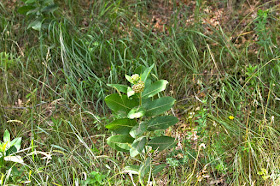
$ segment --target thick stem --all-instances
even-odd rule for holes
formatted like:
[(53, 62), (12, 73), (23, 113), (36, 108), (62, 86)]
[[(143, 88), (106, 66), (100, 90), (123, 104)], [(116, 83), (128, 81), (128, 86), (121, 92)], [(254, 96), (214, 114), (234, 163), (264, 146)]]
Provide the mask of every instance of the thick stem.
[(142, 92), (140, 92), (139, 103), (140, 106), (142, 106)]

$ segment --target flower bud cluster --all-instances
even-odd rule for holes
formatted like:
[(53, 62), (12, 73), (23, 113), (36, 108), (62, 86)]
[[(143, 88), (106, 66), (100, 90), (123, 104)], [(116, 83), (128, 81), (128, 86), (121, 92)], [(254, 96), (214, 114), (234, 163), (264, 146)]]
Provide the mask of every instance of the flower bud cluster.
[(134, 85), (133, 86), (132, 88), (135, 93), (139, 93), (144, 91), (145, 86), (144, 82), (140, 80), (139, 82), (138, 80), (138, 83)]
[(136, 93), (138, 93), (143, 92), (145, 87), (145, 83), (142, 81), (141, 80), (140, 76), (137, 74), (135, 74), (131, 76), (131, 80), (134, 85), (132, 86), (132, 90)]
[(137, 74), (135, 74), (131, 76), (131, 81), (132, 79), (133, 84), (137, 84), (140, 79), (140, 76)]

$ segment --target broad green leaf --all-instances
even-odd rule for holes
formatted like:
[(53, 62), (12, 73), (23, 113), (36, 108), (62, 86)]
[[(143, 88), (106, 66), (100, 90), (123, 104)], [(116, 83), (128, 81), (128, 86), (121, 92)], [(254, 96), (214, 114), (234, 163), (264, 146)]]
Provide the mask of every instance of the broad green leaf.
[(127, 80), (128, 81), (133, 84), (133, 82), (131, 76), (127, 75), (125, 75), (125, 77)]
[(35, 7), (27, 12), (26, 15), (36, 15), (40, 10), (40, 8), (35, 6)]
[(167, 83), (168, 85), (168, 81), (164, 80), (160, 80), (158, 81), (157, 81), (149, 86), (147, 86), (147, 87), (144, 91), (142, 95), (143, 98), (150, 97), (152, 97), (158, 93), (165, 90), (166, 88)]
[(9, 142), (10, 142), (10, 134), (8, 130), (6, 129), (3, 136), (3, 141), (4, 143)]
[(146, 80), (145, 84), (145, 88), (144, 91), (150, 87), (152, 83), (152, 80), (148, 77)]
[(42, 26), (42, 20), (36, 20), (34, 21), (29, 24), (27, 29), (31, 28), (35, 30), (40, 31)]
[[(147, 139), (146, 141), (146, 136), (143, 136), (135, 140), (134, 141), (132, 144), (132, 148), (133, 150), (129, 152), (132, 152), (133, 151), (136, 155), (131, 157), (134, 157), (139, 154), (140, 153), (142, 153), (145, 146)], [(134, 151), (135, 149), (137, 152), (136, 154)]]
[(139, 125), (135, 125), (131, 130), (129, 133), (133, 138), (137, 138), (137, 136), (141, 136), (143, 133), (147, 131), (147, 123), (145, 122), (141, 122)]
[(144, 69), (148, 68), (142, 65), (139, 65), (135, 70), (134, 74), (141, 74), (146, 70)]
[(171, 109), (175, 102), (175, 99), (171, 97), (163, 97), (161, 98), (160, 98), (150, 102), (145, 102), (145, 104), (143, 104), (143, 106), (146, 110), (146, 116), (155, 116), (163, 113)]
[(141, 138), (139, 138), (139, 142), (137, 141), (134, 145), (135, 148), (136, 146), (136, 150), (137, 149), (139, 153), (143, 153), (142, 152), (146, 144), (146, 143), (147, 140), (145, 136)]
[(17, 152), (17, 150), (15, 146), (12, 146), (8, 147), (8, 148), (5, 153), (5, 157), (6, 156), (13, 154)]
[(10, 144), (11, 146), (15, 146), (15, 147), (17, 150), (18, 152), (20, 150), (22, 138), (20, 137), (18, 138), (16, 138), (12, 140)]
[(147, 122), (148, 127), (148, 131), (160, 130), (161, 129), (166, 129), (170, 126), (174, 125), (178, 122), (178, 118), (177, 118), (173, 116), (160, 116), (156, 117)]
[(127, 90), (127, 94), (128, 98), (135, 94), (135, 93), (131, 87), (128, 87)]
[(146, 111), (145, 110), (143, 107), (136, 106), (138, 107), (135, 107), (132, 109), (131, 110), (128, 114), (127, 117), (131, 119), (143, 117), (144, 116)]
[(123, 170), (124, 173), (139, 174), (139, 170), (140, 166), (134, 165), (130, 165), (125, 167), (124, 168), (124, 172)]
[(145, 83), (151, 71), (154, 67), (154, 64), (144, 70), (144, 71), (141, 75), (140, 77), (142, 82), (143, 81)]
[(150, 103), (151, 101), (152, 103), (152, 98), (145, 98), (147, 99), (142, 99), (142, 105), (144, 105), (144, 106)]
[(127, 92), (128, 86), (127, 85), (117, 84), (107, 84), (107, 86), (114, 88), (119, 92), (121, 92), (126, 94)]
[(18, 11), (18, 13), (26, 15), (25, 14), (36, 7), (33, 6), (24, 6), (20, 7), (17, 11)]
[(145, 161), (140, 167), (139, 172), (139, 179), (141, 184), (144, 185), (144, 177), (149, 175), (151, 166), (151, 159), (149, 156)]
[(132, 147), (130, 149), (130, 156), (132, 157), (136, 157), (139, 153), (136, 148)]
[(125, 95), (120, 95), (116, 93), (117, 94), (112, 94), (106, 97), (105, 100), (105, 101), (107, 105), (112, 111), (125, 117), (126, 117), (130, 110), (139, 104), (138, 101), (138, 99), (130, 99)]
[(108, 145), (115, 149), (119, 151), (128, 152), (129, 152), (129, 151), (131, 144), (134, 140), (134, 138), (133, 138), (129, 135), (116, 135), (109, 137), (107, 140)]
[(134, 120), (128, 119), (129, 118), (125, 118), (123, 119), (119, 119), (115, 120), (112, 122), (106, 125), (106, 128), (112, 131), (113, 131), (118, 134), (129, 134), (129, 133), (133, 126), (134, 126), (138, 123)]
[(7, 161), (11, 161), (17, 163), (24, 164), (24, 162), (21, 156), (7, 156), (3, 158), (5, 159), (3, 160)]
[(154, 151), (155, 150), (158, 149), (160, 151), (164, 150), (171, 147), (171, 146), (175, 144), (174, 142), (175, 140), (174, 138), (166, 136), (159, 136), (161, 137), (156, 137), (152, 139), (148, 142), (148, 145), (152, 147)]
[(154, 175), (162, 171), (167, 165), (165, 164), (158, 164), (160, 165), (155, 165), (153, 166), (153, 170), (152, 171)]
[(50, 5), (45, 7), (40, 11), (47, 13), (52, 13), (59, 8), (58, 7), (56, 4), (52, 4)]

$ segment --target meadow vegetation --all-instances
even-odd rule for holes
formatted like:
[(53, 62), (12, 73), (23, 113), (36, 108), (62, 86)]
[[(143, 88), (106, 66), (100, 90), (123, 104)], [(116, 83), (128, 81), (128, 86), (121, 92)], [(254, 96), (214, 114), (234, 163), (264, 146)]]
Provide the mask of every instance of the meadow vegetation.
[[(95, 0), (1, 0), (0, 5), (0, 170), (0, 185), (145, 185), (280, 185), (280, 70), (280, 4), (278, 0), (220, 0), (117, 0), (113, 1)], [(170, 118), (172, 124), (142, 128), (132, 128), (135, 124), (130, 124), (130, 118), (139, 122), (149, 118), (156, 120), (154, 116), (159, 114), (165, 119)], [(134, 95), (141, 100), (125, 110), (126, 116), (109, 103), (120, 98), (132, 101)], [(169, 106), (158, 112), (149, 112), (149, 102), (170, 101)], [(159, 88), (154, 94), (146, 94), (132, 86), (140, 83), (145, 83), (145, 88)], [(124, 127), (114, 125), (114, 121), (129, 121), (131, 131)], [(171, 145), (159, 146), (155, 145), (158, 141), (169, 141)], [(134, 81), (131, 76), (135, 74), (141, 75), (141, 80)], [(126, 90), (119, 88), (115, 84), (123, 84)], [(130, 139), (115, 139), (119, 136)], [(150, 80), (142, 81), (149, 75)], [(149, 69), (149, 73), (145, 75), (145, 69)]]

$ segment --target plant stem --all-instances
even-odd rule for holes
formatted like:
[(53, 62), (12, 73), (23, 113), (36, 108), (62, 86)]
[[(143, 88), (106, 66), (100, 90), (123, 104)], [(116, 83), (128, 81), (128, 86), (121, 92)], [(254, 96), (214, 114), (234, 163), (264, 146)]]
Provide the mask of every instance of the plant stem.
[(142, 92), (140, 92), (139, 103), (140, 106), (142, 106)]

